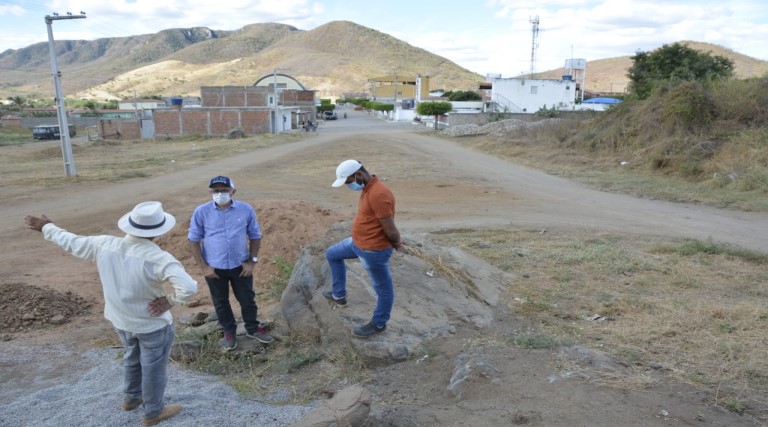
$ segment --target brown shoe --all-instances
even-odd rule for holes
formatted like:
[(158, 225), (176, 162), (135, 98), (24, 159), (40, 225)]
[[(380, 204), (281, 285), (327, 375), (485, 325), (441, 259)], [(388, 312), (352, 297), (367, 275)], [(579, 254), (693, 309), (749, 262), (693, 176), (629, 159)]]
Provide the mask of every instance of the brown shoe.
[(146, 426), (150, 426), (155, 425), (162, 421), (170, 418), (176, 415), (181, 411), (182, 407), (181, 405), (176, 404), (172, 405), (166, 405), (163, 409), (159, 415), (153, 418), (142, 418), (142, 425)]
[(133, 400), (128, 402), (124, 402), (120, 405), (123, 410), (127, 411), (131, 411), (135, 409), (143, 403), (143, 399), (136, 399), (138, 400)]

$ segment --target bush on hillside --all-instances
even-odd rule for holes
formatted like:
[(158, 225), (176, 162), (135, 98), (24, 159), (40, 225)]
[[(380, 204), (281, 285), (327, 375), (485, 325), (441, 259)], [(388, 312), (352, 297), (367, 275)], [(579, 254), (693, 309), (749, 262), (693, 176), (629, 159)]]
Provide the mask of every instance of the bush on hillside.
[(706, 85), (693, 81), (657, 86), (646, 100), (630, 99), (589, 121), (581, 124), (573, 136), (560, 140), (562, 146), (593, 153), (639, 159), (651, 169), (685, 178), (692, 181), (712, 181), (718, 186), (730, 186), (739, 191), (768, 191), (768, 84), (768, 79), (725, 80), (713, 85)]
[(679, 43), (675, 43), (671, 45), (664, 45), (660, 48), (650, 52), (637, 51), (632, 58), (633, 64), (630, 68), (627, 76), (630, 80), (629, 88), (631, 93), (642, 100), (650, 97), (657, 86), (671, 83), (675, 85), (682, 82), (691, 81), (707, 82), (728, 79), (733, 75), (734, 62), (725, 57), (695, 50)]

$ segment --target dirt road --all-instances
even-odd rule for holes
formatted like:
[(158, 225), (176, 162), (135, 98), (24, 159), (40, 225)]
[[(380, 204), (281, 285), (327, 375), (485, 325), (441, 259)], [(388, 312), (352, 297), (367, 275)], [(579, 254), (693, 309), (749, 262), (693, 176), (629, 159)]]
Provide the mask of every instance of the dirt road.
[(47, 212), (59, 221), (86, 217), (89, 225), (111, 228), (115, 214), (127, 212), (138, 200), (159, 199), (172, 211), (188, 212), (205, 196), (204, 185), (206, 178), (220, 173), (235, 177), (242, 199), (304, 199), (334, 209), (345, 209), (355, 204), (355, 195), (330, 188), (336, 163), (347, 158), (358, 158), (373, 172), (387, 180), (398, 196), (398, 221), (404, 229), (416, 231), (448, 227), (502, 225), (537, 228), (575, 228), (672, 237), (709, 238), (768, 253), (768, 214), (746, 213), (694, 205), (663, 202), (597, 191), (569, 181), (463, 148), (452, 141), (430, 136), (423, 127), (407, 123), (391, 123), (368, 117), (365, 113), (349, 111), (350, 119), (325, 122), (313, 138), (212, 162), (206, 165), (178, 171), (170, 175), (119, 183), (84, 183), (65, 189), (44, 190), (30, 193), (27, 201), (0, 207), (0, 233), (13, 235), (19, 232), (19, 218), (28, 213)]

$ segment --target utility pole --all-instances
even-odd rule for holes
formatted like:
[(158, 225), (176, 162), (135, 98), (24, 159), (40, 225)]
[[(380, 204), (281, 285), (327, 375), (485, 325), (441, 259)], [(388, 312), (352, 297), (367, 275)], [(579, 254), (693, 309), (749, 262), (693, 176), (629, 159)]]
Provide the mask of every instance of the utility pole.
[(279, 97), (277, 89), (277, 72), (280, 70), (290, 70), (290, 68), (278, 68), (273, 69), (273, 81), (274, 103), (274, 115), (272, 133), (277, 135), (278, 117), (278, 101)]
[(51, 64), (55, 93), (55, 99), (57, 106), (57, 112), (60, 134), (61, 145), (65, 171), (66, 176), (77, 176), (76, 168), (73, 156), (65, 107), (64, 98), (61, 86), (61, 75), (57, 66), (52, 27), (53, 20), (72, 19), (81, 19), (86, 17), (84, 12), (80, 11), (80, 15), (73, 15), (67, 11), (67, 16), (59, 16), (56, 12), (52, 16), (46, 15), (45, 20), (47, 27)]

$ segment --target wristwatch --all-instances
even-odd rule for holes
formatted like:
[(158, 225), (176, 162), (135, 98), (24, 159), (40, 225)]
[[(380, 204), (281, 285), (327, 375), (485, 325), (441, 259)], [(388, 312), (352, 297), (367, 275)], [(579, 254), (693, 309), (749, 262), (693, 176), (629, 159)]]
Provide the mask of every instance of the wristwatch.
[(255, 256), (253, 257), (249, 260), (255, 264), (256, 263), (258, 263), (258, 257)]

